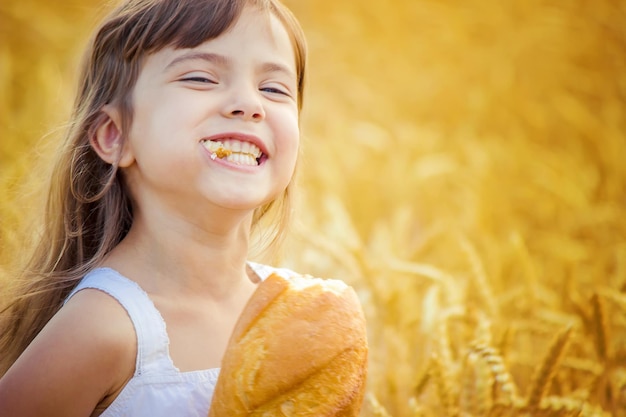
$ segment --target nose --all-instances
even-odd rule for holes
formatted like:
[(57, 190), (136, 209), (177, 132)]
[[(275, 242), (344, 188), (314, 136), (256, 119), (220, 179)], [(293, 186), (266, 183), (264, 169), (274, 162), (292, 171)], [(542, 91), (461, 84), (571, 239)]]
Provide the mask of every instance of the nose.
[(245, 88), (238, 88), (233, 90), (224, 109), (224, 116), (230, 118), (240, 118), (247, 121), (262, 121), (265, 117), (265, 111), (261, 101), (260, 92), (250, 86)]

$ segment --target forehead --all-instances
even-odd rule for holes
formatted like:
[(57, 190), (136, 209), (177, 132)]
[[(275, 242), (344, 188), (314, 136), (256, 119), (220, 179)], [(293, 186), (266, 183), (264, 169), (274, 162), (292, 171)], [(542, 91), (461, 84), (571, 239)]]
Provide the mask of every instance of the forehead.
[(240, 16), (229, 29), (213, 39), (208, 40), (193, 48), (176, 48), (171, 45), (146, 56), (143, 67), (156, 65), (162, 69), (168, 69), (202, 55), (202, 52), (209, 52), (225, 59), (214, 60), (214, 63), (236, 62), (246, 60), (261, 61), (265, 63), (274, 62), (289, 69), (290, 72), (296, 73), (295, 51), (292, 39), (282, 22), (270, 12), (249, 6), (242, 11)]

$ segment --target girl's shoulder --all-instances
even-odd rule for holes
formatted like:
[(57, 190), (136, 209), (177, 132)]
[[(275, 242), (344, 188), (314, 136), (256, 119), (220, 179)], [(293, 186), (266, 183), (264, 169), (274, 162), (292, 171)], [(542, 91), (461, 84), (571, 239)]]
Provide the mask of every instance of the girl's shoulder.
[(132, 376), (135, 368), (136, 345), (133, 326), (123, 308), (114, 299), (98, 290), (86, 289), (75, 294), (52, 318), (15, 363), (2, 380), (3, 394), (1, 411), (6, 407), (15, 412), (1, 415), (89, 415), (102, 399), (112, 394)]
[(86, 344), (87, 351), (99, 362), (106, 361), (113, 350), (115, 358), (122, 354), (131, 358), (130, 365), (134, 370), (136, 345), (135, 331), (126, 311), (117, 301), (104, 292), (91, 288), (85, 288), (72, 296), (52, 319), (50, 324), (53, 329), (58, 329), (61, 337), (63, 332), (71, 332), (78, 342)]

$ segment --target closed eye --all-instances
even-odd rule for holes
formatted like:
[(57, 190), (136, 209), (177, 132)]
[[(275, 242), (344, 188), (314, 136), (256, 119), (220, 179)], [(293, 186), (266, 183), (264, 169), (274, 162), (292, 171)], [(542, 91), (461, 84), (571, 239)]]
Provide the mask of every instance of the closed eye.
[(280, 89), (273, 87), (266, 87), (259, 89), (262, 91), (270, 93), (280, 94), (289, 96), (289, 93)]
[(180, 80), (183, 81), (187, 81), (196, 83), (209, 84), (217, 84), (217, 82), (216, 82), (211, 79), (203, 77), (195, 76), (193, 77), (187, 77)]

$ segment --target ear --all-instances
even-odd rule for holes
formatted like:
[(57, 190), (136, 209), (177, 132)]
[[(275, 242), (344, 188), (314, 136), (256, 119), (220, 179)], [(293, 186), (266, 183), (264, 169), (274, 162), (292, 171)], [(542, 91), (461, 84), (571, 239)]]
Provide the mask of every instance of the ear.
[(130, 148), (127, 144), (123, 137), (121, 127), (121, 116), (119, 110), (115, 107), (106, 104), (102, 109), (98, 119), (94, 133), (90, 138), (90, 143), (92, 147), (102, 160), (112, 165), (122, 167), (129, 167), (134, 161), (134, 157)]

